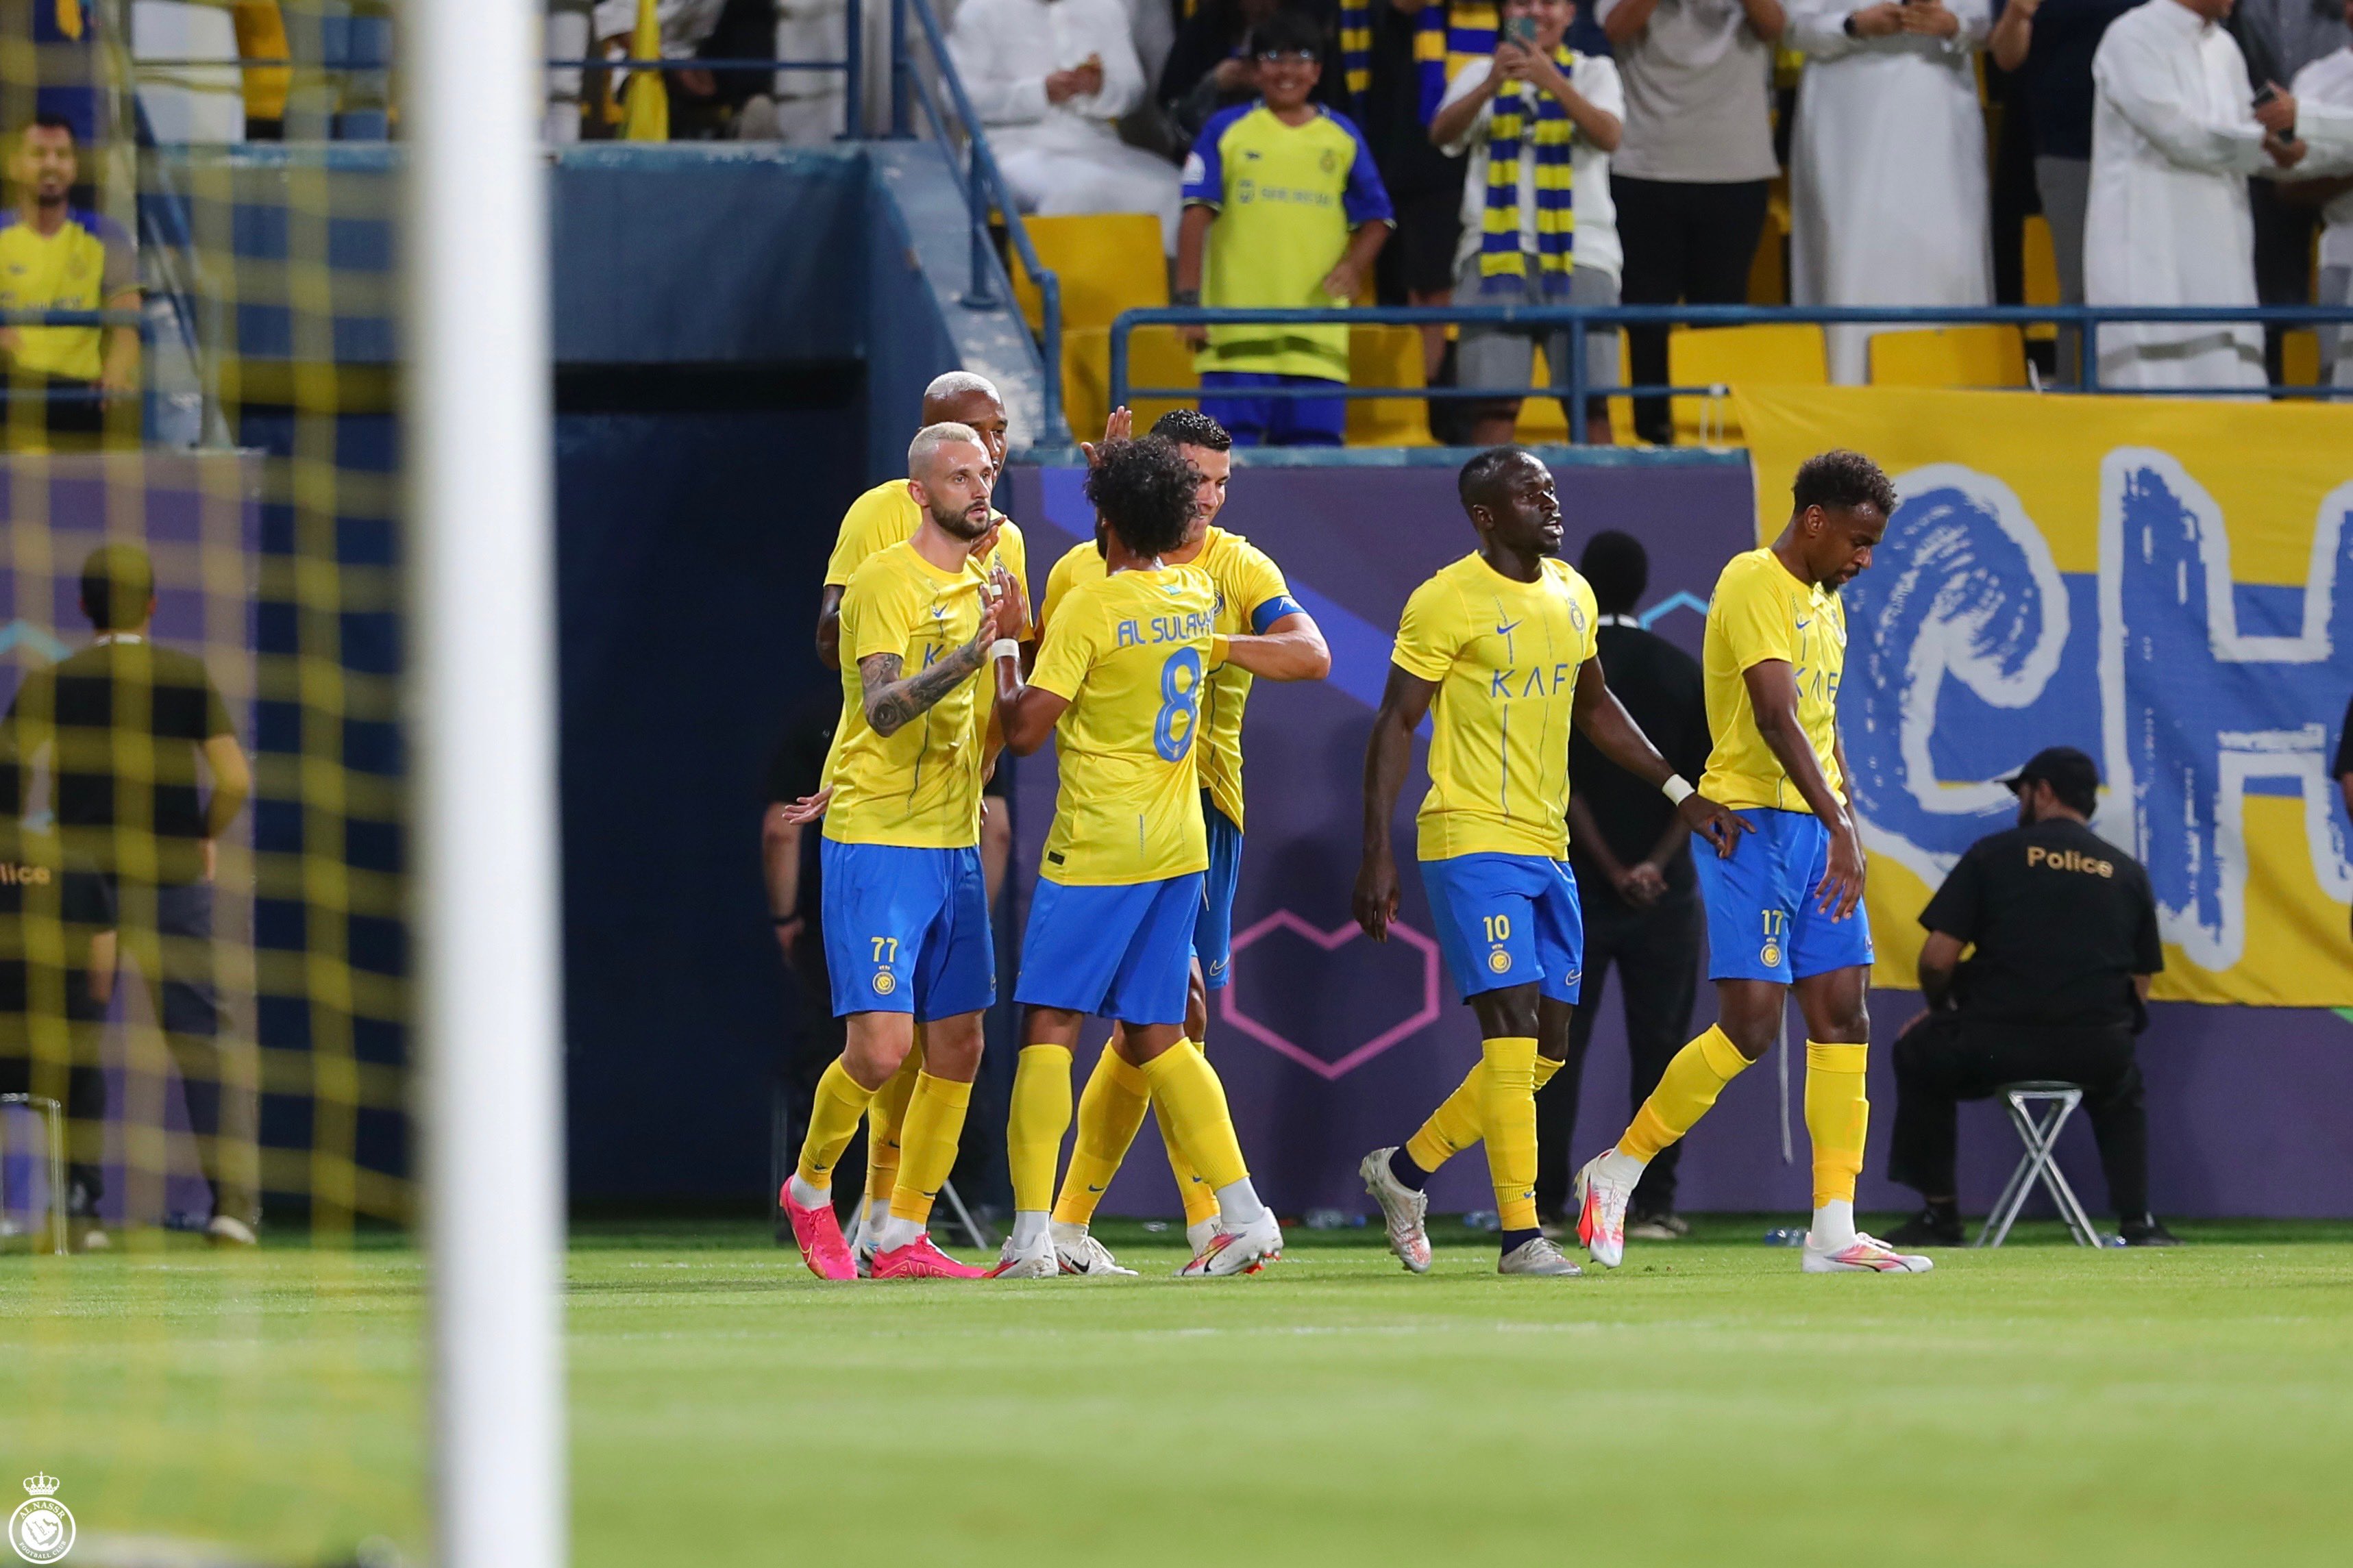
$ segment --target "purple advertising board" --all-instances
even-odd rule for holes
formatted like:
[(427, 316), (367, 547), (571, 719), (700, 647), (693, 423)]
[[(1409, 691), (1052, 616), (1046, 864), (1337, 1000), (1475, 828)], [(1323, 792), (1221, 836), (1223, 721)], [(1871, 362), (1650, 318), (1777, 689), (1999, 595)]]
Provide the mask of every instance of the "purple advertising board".
[[(1402, 1142), (1479, 1057), (1478, 1031), (1440, 963), (1418, 874), (1405, 865), (1399, 931), (1385, 947), (1362, 938), (1347, 911), (1357, 864), (1364, 752), (1399, 610), (1416, 585), (1473, 546), (1450, 466), (1305, 464), (1293, 460), (1238, 464), (1221, 523), (1269, 551), (1328, 638), (1335, 662), (1326, 682), (1255, 686), (1245, 727), (1246, 844), (1234, 920), (1233, 984), (1213, 1000), (1208, 1050), (1224, 1079), (1252, 1172), (1281, 1212), (1370, 1209), (1355, 1170), (1366, 1150)], [(2336, 1110), (2353, 1096), (2353, 1026), (2328, 1012), (2160, 1005), (2140, 1049), (2150, 1106), (2153, 1203), (2169, 1215), (2353, 1215), (2353, 1124)], [(1572, 562), (1593, 532), (1620, 528), (1646, 542), (1652, 568), (1641, 618), (1696, 656), (1713, 582), (1728, 556), (1754, 545), (1752, 481), (1745, 455), (1601, 453), (1592, 461), (1555, 463)], [(1791, 1069), (1778, 1052), (1729, 1087), (1714, 1114), (1693, 1134), (1681, 1169), (1679, 1206), (1694, 1211), (1804, 1211), (1810, 1200), (1800, 1051)], [(1005, 510), (1029, 531), (1033, 592), (1060, 553), (1092, 532), (1077, 468), (1013, 468)], [(1574, 1150), (1580, 1160), (1615, 1139), (1630, 1111), (1623, 1029), (1614, 982), (1586, 1063)], [(1960, 1196), (1973, 1212), (1988, 1207), (2019, 1153), (2019, 1142), (1993, 1106), (1964, 1109)], [(1016, 916), (1022, 918), (1055, 798), (1050, 750), (1019, 764), (1016, 784)], [(1915, 1197), (1883, 1178), (1894, 1091), (1883, 1047), (1873, 1053), (1872, 1094), (1878, 1106), (1859, 1203), (1868, 1210), (1907, 1207)], [(1173, 1214), (1174, 1182), (1147, 1132), (1106, 1197), (1107, 1213)], [(1475, 1152), (1454, 1160), (1430, 1184), (1440, 1212), (1491, 1208), (1483, 1161)], [(2087, 1129), (2063, 1139), (2062, 1165), (2096, 1211), (2105, 1194)], [(1873, 1010), (1873, 1037), (1883, 1047), (1919, 1006), (1911, 992), (1883, 992)], [(1412, 815), (1428, 784), (1419, 748), (1393, 826), (1402, 862), (1413, 842)], [(1703, 985), (1694, 1029), (1713, 1016), (1713, 994)], [(1088, 1031), (1081, 1071), (1107, 1029)]]

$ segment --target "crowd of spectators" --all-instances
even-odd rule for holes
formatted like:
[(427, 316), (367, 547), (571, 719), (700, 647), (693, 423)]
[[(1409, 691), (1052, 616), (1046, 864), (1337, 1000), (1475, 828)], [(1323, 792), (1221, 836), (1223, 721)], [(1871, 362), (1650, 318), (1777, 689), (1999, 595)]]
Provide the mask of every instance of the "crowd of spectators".
[[(2061, 300), (2101, 304), (2345, 302), (2353, 285), (2353, 57), (2343, 0), (1599, 0), (1588, 16), (1572, 0), (1199, 0), (1181, 16), (1169, 0), (961, 0), (951, 43), (1022, 203), (1040, 213), (1145, 211), (1165, 225), (1179, 301), (1299, 307), (1341, 302), (1341, 285), (1384, 302), (1743, 303), (1778, 176), (1788, 174), (1789, 300), (1798, 304), (1968, 307), (2017, 299), (2016, 226), (1997, 215), (2040, 210), (2049, 222)], [(2255, 327), (2104, 329), (2098, 370), (2106, 384), (2253, 389), (2277, 374)], [(1532, 335), (1471, 329), (1424, 342), (1431, 376), (1500, 394), (1461, 408), (1455, 439), (1503, 439), (1531, 382)], [(1237, 361), (1234, 332), (1206, 333), (1202, 366), (1275, 375), (1345, 375), (1310, 333), (1271, 352), (1262, 329)], [(1615, 332), (1588, 343), (1588, 385), (1666, 383), (1666, 331), (1630, 332), (1630, 364), (1619, 367)], [(1228, 423), (1272, 441), (1336, 439), (1334, 410), (1299, 395)], [(1869, 327), (1828, 333), (1832, 380), (1867, 379)], [(1268, 184), (1266, 163), (1312, 148), (1317, 179)], [(2009, 110), (2011, 159), (1989, 159), (1988, 103)], [(1663, 400), (1640, 401), (1634, 427), (1647, 440), (1667, 437)], [(1264, 214), (1287, 203), (1341, 216), (1308, 228)], [(1567, 345), (1555, 333), (1545, 353), (1556, 384), (1567, 379)], [(2053, 374), (2072, 381), (2080, 347), (2069, 334)], [(2353, 372), (2323, 331), (2324, 374)], [(1169, 38), (1156, 79), (1146, 57)]]

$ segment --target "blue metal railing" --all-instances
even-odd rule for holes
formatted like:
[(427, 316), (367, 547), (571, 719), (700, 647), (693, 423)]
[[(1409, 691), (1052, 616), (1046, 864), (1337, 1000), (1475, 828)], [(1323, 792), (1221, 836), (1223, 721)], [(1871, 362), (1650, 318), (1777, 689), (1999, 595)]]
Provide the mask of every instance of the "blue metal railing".
[[(2234, 324), (2317, 327), (2353, 324), (2353, 307), (2123, 306), (1868, 307), (1454, 305), (1282, 310), (1193, 307), (1140, 308), (1121, 312), (1110, 326), (1110, 396), (1114, 408), (1138, 398), (1196, 400), (1200, 387), (1135, 387), (1128, 384), (1129, 334), (1142, 325), (1425, 325), (1489, 323), (1568, 332), (1567, 389), (1483, 387), (1252, 386), (1250, 396), (1288, 398), (1496, 400), (1531, 396), (1561, 396), (1567, 405), (1570, 441), (1582, 443), (1590, 399), (1621, 396), (1722, 395), (1723, 385), (1647, 385), (1592, 387), (1587, 361), (1588, 331), (1626, 326), (1799, 324), (1916, 327), (1968, 325)], [(2323, 399), (2353, 397), (2353, 388), (2320, 386), (2139, 388), (2100, 386), (2095, 354), (2085, 353), (2081, 384), (2041, 389), (2052, 392), (2242, 397), (2262, 391)]]
[[(910, 96), (922, 106), (934, 135), (951, 156), (959, 130), (965, 144), (965, 192), (970, 238), (969, 279), (963, 303), (974, 308), (1012, 307), (1012, 283), (989, 232), (992, 209), (1002, 218), (1014, 254), (1037, 286), (1041, 300), (1041, 330), (1034, 344), (1041, 371), (1042, 402), (1039, 446), (1061, 447), (1071, 439), (1063, 412), (1060, 377), (1061, 300), (1058, 277), (1041, 264), (1008, 185), (990, 150), (980, 120), (948, 55), (944, 31), (929, 0), (893, 0), (892, 134), (907, 133), (902, 97)], [(902, 18), (911, 11), (919, 25), (935, 68), (937, 81), (913, 68)], [(939, 86), (945, 88), (955, 125), (939, 100)]]

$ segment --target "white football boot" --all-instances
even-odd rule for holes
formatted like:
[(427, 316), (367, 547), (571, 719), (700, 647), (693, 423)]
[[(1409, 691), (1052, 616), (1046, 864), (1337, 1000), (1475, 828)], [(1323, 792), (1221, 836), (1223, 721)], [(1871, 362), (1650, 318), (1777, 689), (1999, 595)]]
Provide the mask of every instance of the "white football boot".
[(1135, 1276), (1137, 1270), (1119, 1266), (1108, 1249), (1089, 1233), (1088, 1226), (1050, 1223), (1050, 1236), (1061, 1274), (1090, 1277)]
[(1254, 1223), (1238, 1229), (1219, 1232), (1206, 1250), (1177, 1271), (1177, 1279), (1216, 1278), (1259, 1271), (1265, 1264), (1280, 1259), (1282, 1240), (1281, 1228), (1271, 1211), (1263, 1212)]
[(1561, 1277), (1581, 1276), (1581, 1270), (1576, 1263), (1564, 1255), (1555, 1242), (1538, 1236), (1501, 1257), (1498, 1265), (1498, 1274)]
[(1934, 1262), (1927, 1256), (1903, 1254), (1867, 1234), (1857, 1232), (1852, 1242), (1837, 1249), (1816, 1249), (1810, 1231), (1801, 1254), (1801, 1271), (1810, 1274), (1859, 1271), (1883, 1273), (1925, 1273), (1933, 1269)]
[(1410, 1272), (1426, 1273), (1431, 1265), (1432, 1251), (1426, 1230), (1428, 1194), (1407, 1187), (1396, 1178), (1390, 1165), (1395, 1147), (1374, 1150), (1360, 1162), (1359, 1173), (1367, 1193), (1377, 1200), (1383, 1212), (1388, 1247)]
[(1631, 1178), (1612, 1173), (1614, 1148), (1588, 1162), (1577, 1174), (1574, 1192), (1578, 1205), (1577, 1234), (1593, 1261), (1604, 1268), (1615, 1268), (1623, 1262), (1625, 1215), (1639, 1177), (1639, 1168)]

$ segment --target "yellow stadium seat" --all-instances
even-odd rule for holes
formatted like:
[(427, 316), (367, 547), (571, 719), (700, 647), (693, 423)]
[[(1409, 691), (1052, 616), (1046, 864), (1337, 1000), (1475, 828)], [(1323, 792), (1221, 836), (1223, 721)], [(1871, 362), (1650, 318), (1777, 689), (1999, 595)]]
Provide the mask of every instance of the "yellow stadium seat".
[(1787, 247), (1791, 223), (1787, 175), (1775, 178), (1766, 216), (1750, 269), (1747, 296), (1749, 304), (1778, 305), (1790, 302), (1787, 268)]
[[(1820, 326), (1802, 323), (1672, 329), (1669, 337), (1669, 383), (1677, 385), (1735, 384), (1825, 385), (1829, 380), (1824, 339)], [(1737, 444), (1740, 436), (1727, 401), (1711, 397), (1677, 397), (1671, 399), (1675, 444)]]
[[(1065, 331), (1062, 354), (1064, 409), (1075, 440), (1098, 440), (1109, 414), (1109, 330), (1104, 326)], [(1199, 385), (1191, 349), (1179, 341), (1173, 327), (1143, 327), (1130, 334), (1129, 380), (1132, 385), (1191, 387)], [(1170, 408), (1197, 405), (1190, 400), (1145, 400), (1133, 405), (1134, 428), (1141, 433)]]
[[(1149, 214), (1107, 214), (1027, 218), (1024, 224), (1042, 266), (1055, 273), (1060, 284), (1064, 330), (1106, 327), (1122, 310), (1166, 306), (1169, 302), (1166, 266), (1158, 220)], [(1015, 253), (1010, 267), (1017, 300), (1033, 331), (1041, 330), (1043, 300)]]
[(1870, 339), (1870, 381), (1875, 385), (1929, 387), (2024, 387), (2027, 384), (2023, 333), (2015, 325), (1993, 324), (1883, 332)]
[[(2047, 219), (2038, 214), (2024, 220), (2021, 253), (2023, 279), (2023, 302), (2029, 306), (2059, 304), (2060, 289), (2052, 240)], [(2028, 336), (2037, 341), (2048, 341), (2056, 337), (2054, 324), (2036, 323), (2028, 330)]]
[(2319, 384), (2320, 355), (2318, 333), (2313, 329), (2291, 329), (2282, 335), (2282, 380), (2284, 384), (2295, 386), (2314, 386)]
[[(1427, 385), (1420, 331), (1413, 326), (1364, 325), (1350, 329), (1350, 380), (1354, 385), (1420, 388)], [(1429, 430), (1424, 401), (1409, 399), (1352, 399), (1346, 406), (1345, 441), (1352, 446), (1425, 447), (1436, 444)]]

